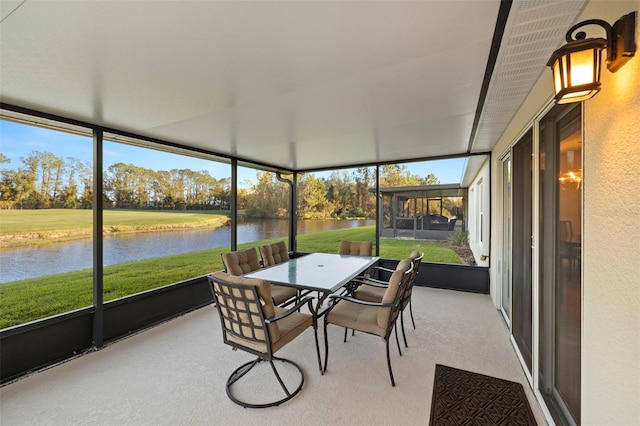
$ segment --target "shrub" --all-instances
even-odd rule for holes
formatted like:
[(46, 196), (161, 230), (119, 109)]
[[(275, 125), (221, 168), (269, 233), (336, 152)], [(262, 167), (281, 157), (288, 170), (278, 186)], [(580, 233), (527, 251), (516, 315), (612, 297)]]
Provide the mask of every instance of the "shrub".
[(468, 245), (468, 233), (464, 231), (460, 230), (456, 230), (448, 237), (448, 241), (452, 244), (458, 246), (464, 246)]

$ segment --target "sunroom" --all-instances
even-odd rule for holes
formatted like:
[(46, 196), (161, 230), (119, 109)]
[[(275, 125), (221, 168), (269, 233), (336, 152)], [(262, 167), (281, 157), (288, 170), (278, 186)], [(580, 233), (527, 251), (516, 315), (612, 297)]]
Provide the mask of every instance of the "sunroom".
[[(640, 64), (634, 56), (614, 73), (602, 68), (599, 94), (583, 102), (559, 105), (554, 100), (554, 81), (547, 62), (573, 24), (588, 20), (613, 22), (640, 9), (640, 1), (598, 1), (252, 2), (15, 2), (2, 0), (0, 50), (2, 157), (0, 303), (13, 309), (18, 291), (36, 317), (6, 320), (0, 332), (3, 421), (77, 423), (70, 399), (95, 393), (97, 400), (82, 400), (98, 409), (106, 397), (121, 397), (122, 417), (92, 417), (92, 423), (164, 423), (152, 412), (168, 414), (155, 401), (138, 399), (155, 386), (165, 404), (189, 382), (225, 380), (216, 371), (180, 375), (180, 362), (161, 364), (162, 350), (178, 334), (189, 351), (173, 347), (166, 357), (195, 361), (199, 333), (211, 323), (211, 295), (205, 275), (221, 267), (220, 252), (282, 239), (293, 253), (332, 250), (345, 235), (372, 242), (382, 264), (393, 267), (409, 247), (423, 249), (428, 256), (451, 247), (424, 232), (463, 231), (476, 265), (454, 265), (433, 256), (422, 262), (415, 305), (417, 328), (407, 330), (409, 346), (394, 362), (401, 379), (393, 390), (381, 379), (380, 394), (412, 395), (410, 413), (391, 415), (377, 395), (374, 409), (352, 406), (365, 422), (427, 423), (434, 364), (451, 362), (497, 377), (502, 363), (509, 379), (523, 383), (539, 424), (637, 424), (640, 413), (640, 341), (639, 230), (633, 225), (638, 215), (640, 104)], [(315, 399), (336, 392), (330, 387), (359, 382), (356, 364), (346, 356), (335, 359), (333, 375), (321, 376), (308, 366), (306, 392)], [(267, 416), (268, 422), (322, 423), (322, 409), (305, 414), (304, 393)], [(220, 242), (193, 229), (179, 229), (187, 214), (204, 229), (213, 227)], [(40, 398), (63, 410), (38, 415), (25, 406)], [(11, 246), (6, 242), (39, 236), (62, 240), (51, 244)], [(124, 232), (138, 227), (138, 212), (154, 218), (148, 232)], [(183, 413), (175, 421), (199, 423), (216, 414), (207, 408), (203, 417)], [(330, 414), (334, 424), (356, 423), (346, 410)], [(338, 354), (360, 340), (357, 334), (346, 344), (331, 342)], [(159, 380), (154, 367), (172, 369), (171, 380)], [(334, 396), (320, 401), (319, 407), (344, 406)], [(584, 29), (590, 37), (604, 37), (597, 24)], [(412, 383), (412, 366), (429, 385)], [(239, 423), (259, 422), (251, 414), (234, 418)], [(358, 356), (374, 355), (379, 348), (364, 346)], [(221, 363), (234, 362), (234, 356), (213, 354)], [(455, 336), (464, 336), (467, 346), (457, 346)], [(146, 237), (143, 248), (125, 252)], [(155, 358), (135, 356), (158, 350)], [(209, 343), (222, 347), (218, 334)], [(330, 382), (340, 372), (346, 381)], [(108, 378), (103, 368), (118, 371)], [(482, 314), (468, 307), (477, 302)]]

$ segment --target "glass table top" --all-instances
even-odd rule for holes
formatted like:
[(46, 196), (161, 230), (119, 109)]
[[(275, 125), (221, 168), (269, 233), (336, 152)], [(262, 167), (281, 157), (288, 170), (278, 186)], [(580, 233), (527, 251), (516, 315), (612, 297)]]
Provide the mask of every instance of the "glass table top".
[(264, 268), (244, 275), (244, 277), (267, 280), (274, 284), (280, 284), (302, 289), (333, 293), (353, 278), (379, 261), (379, 257), (343, 255), (320, 253), (311, 253), (273, 266)]

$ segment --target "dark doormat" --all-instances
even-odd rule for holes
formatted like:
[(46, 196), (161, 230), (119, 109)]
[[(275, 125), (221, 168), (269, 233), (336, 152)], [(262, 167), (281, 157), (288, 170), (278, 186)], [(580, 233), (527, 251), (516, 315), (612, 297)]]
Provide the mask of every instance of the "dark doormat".
[(518, 383), (437, 364), (436, 366), (430, 420), (430, 426), (462, 425), (537, 425), (530, 407), (522, 385)]

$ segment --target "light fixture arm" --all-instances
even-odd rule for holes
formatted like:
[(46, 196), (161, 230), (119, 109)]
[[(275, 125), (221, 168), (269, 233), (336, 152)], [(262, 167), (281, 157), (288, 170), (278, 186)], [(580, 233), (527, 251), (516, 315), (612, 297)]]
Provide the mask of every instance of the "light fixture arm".
[(590, 25), (598, 25), (606, 31), (607, 67), (611, 72), (615, 72), (634, 55), (636, 51), (635, 39), (636, 17), (638, 12), (632, 12), (623, 16), (612, 25), (605, 21), (600, 19), (591, 19), (580, 22), (573, 26), (567, 31), (565, 39), (569, 43), (585, 39), (587, 34), (583, 31), (575, 32), (582, 27)]
[(606, 32), (607, 36), (607, 40), (611, 40), (613, 33), (613, 27), (607, 22), (603, 20), (597, 19), (589, 19), (581, 22), (575, 25), (568, 30), (565, 38), (567, 42), (571, 42), (580, 40), (584, 40), (586, 38), (586, 34), (583, 30), (577, 33), (573, 37), (573, 33), (578, 29), (588, 25), (597, 25), (603, 28)]
[(579, 23), (570, 28), (566, 34), (565, 38), (568, 43), (580, 40), (584, 40), (586, 38), (586, 34), (584, 31), (580, 31), (574, 34), (573, 33), (580, 28), (590, 25), (596, 25), (601, 27), (605, 30), (606, 34), (607, 60), (607, 64), (611, 64), (615, 58), (615, 54), (616, 50), (615, 45), (615, 38), (613, 32), (613, 27), (606, 21), (598, 19), (590, 19)]

